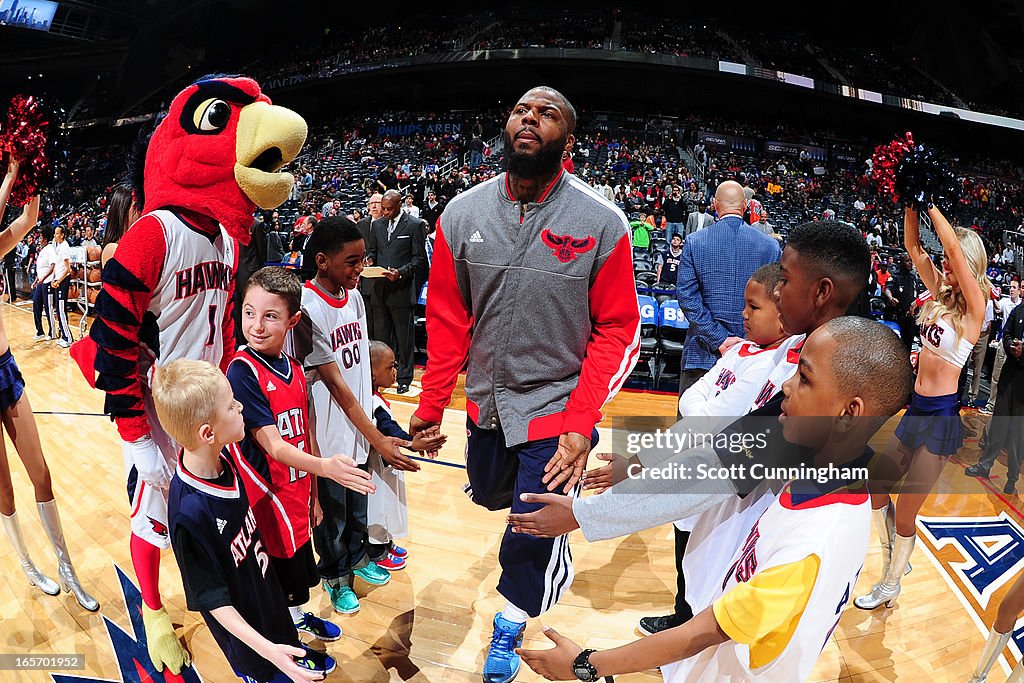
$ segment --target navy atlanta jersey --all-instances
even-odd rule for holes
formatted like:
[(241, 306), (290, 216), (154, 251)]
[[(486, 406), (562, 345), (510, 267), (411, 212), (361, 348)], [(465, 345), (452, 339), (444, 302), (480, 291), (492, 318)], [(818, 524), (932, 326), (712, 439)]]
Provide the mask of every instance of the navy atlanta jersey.
[[(178, 541), (180, 527), (185, 531), (197, 552), (205, 556), (204, 570), (214, 574), (227, 590), (229, 603), (249, 625), (271, 642), (298, 645), (297, 633), (290, 617), (284, 596), (272, 567), (247, 496), (231, 461), (241, 459), (236, 445), (231, 444), (221, 458), (222, 466), (231, 473), (230, 483), (222, 485), (196, 477), (185, 468), (180, 458), (169, 491), (169, 515), (172, 544)], [(205, 622), (236, 674), (248, 676), (267, 681), (279, 672), (276, 668), (225, 629), (208, 611), (202, 611)], [(184, 577), (190, 571), (179, 558), (179, 568)]]
[(227, 374), (236, 398), (242, 403), (246, 434), (239, 449), (243, 457), (237, 464), (269, 553), (275, 557), (291, 557), (310, 539), (309, 520), (311, 481), (307, 473), (290, 467), (278, 461), (264, 451), (252, 434), (256, 429), (273, 425), (287, 443), (306, 453), (310, 453), (307, 432), (308, 413), (306, 380), (301, 366), (287, 355), (273, 360), (247, 347), (243, 347), (231, 362)]

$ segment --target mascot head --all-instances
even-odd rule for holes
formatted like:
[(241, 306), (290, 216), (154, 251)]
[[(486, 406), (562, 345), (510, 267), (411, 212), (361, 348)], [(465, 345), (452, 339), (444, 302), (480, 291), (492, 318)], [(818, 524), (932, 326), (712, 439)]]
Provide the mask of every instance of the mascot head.
[(292, 174), (278, 172), (280, 168), (294, 160), (305, 141), (307, 130), (306, 122), (292, 110), (273, 105), (254, 80), (244, 77), (205, 77), (192, 84), (174, 98), (167, 115), (154, 131), (146, 152), (144, 172), (145, 212), (171, 206), (184, 208), (214, 218), (236, 239), (247, 244), (255, 208), (271, 209), (280, 205), (289, 197), (294, 181)]

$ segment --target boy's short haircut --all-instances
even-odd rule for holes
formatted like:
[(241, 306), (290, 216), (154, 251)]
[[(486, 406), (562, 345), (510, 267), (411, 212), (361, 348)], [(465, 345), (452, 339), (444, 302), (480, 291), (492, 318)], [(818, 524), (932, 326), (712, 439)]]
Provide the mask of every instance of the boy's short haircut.
[(842, 316), (825, 323), (824, 328), (836, 342), (831, 364), (838, 386), (862, 398), (868, 403), (872, 415), (891, 417), (905, 406), (913, 387), (913, 380), (909, 354), (900, 337), (887, 327), (878, 322), (855, 316)]
[(765, 289), (769, 296), (771, 297), (781, 277), (781, 264), (777, 262), (761, 265), (751, 276), (749, 280), (761, 284)]
[(297, 276), (289, 270), (279, 266), (266, 266), (253, 273), (246, 285), (245, 292), (247, 293), (251, 288), (258, 287), (269, 293), (282, 297), (287, 305), (289, 316), (293, 316), (300, 311), (301, 303), (302, 286)]
[(305, 253), (315, 259), (316, 255), (320, 253), (331, 256), (343, 249), (346, 244), (363, 239), (362, 235), (354, 222), (344, 216), (330, 216), (324, 218), (317, 223), (306, 245)]
[(42, 226), (40, 229), (40, 234), (42, 238), (49, 242), (52, 242), (54, 237), (54, 227), (50, 226)]
[(179, 359), (157, 369), (152, 389), (152, 394), (160, 424), (167, 433), (187, 449), (196, 448), (195, 431), (198, 426), (211, 420), (217, 408), (219, 388), (219, 379), (224, 376), (217, 367), (206, 361)]
[(389, 345), (379, 340), (371, 340), (369, 343), (370, 364), (373, 366), (381, 356), (387, 351), (393, 351)]
[(855, 291), (844, 291), (846, 303), (852, 302), (867, 285), (870, 269), (870, 250), (862, 234), (855, 227), (836, 221), (812, 221), (795, 226), (787, 235), (787, 246), (798, 252), (803, 262), (815, 270), (814, 277), (829, 277), (835, 281), (838, 276), (847, 282), (851, 288), (856, 287)]

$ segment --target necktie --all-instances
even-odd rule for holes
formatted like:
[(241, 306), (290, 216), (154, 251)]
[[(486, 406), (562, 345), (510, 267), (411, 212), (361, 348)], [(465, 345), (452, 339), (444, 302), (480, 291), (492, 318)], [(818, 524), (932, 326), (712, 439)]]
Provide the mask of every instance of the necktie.
[(397, 226), (397, 220), (392, 220), (394, 221), (389, 221), (387, 232), (389, 242), (392, 238), (393, 233)]

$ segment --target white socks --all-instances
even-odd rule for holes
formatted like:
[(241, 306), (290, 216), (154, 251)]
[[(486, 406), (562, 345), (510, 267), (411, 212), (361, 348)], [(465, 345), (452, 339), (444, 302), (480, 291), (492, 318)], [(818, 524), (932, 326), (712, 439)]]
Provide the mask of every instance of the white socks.
[(290, 606), (289, 611), (293, 620), (293, 623), (297, 625), (303, 621), (304, 617), (304, 613), (301, 606)]
[(514, 605), (510, 602), (507, 602), (501, 613), (503, 618), (508, 621), (515, 623), (526, 623), (528, 618), (528, 614)]

